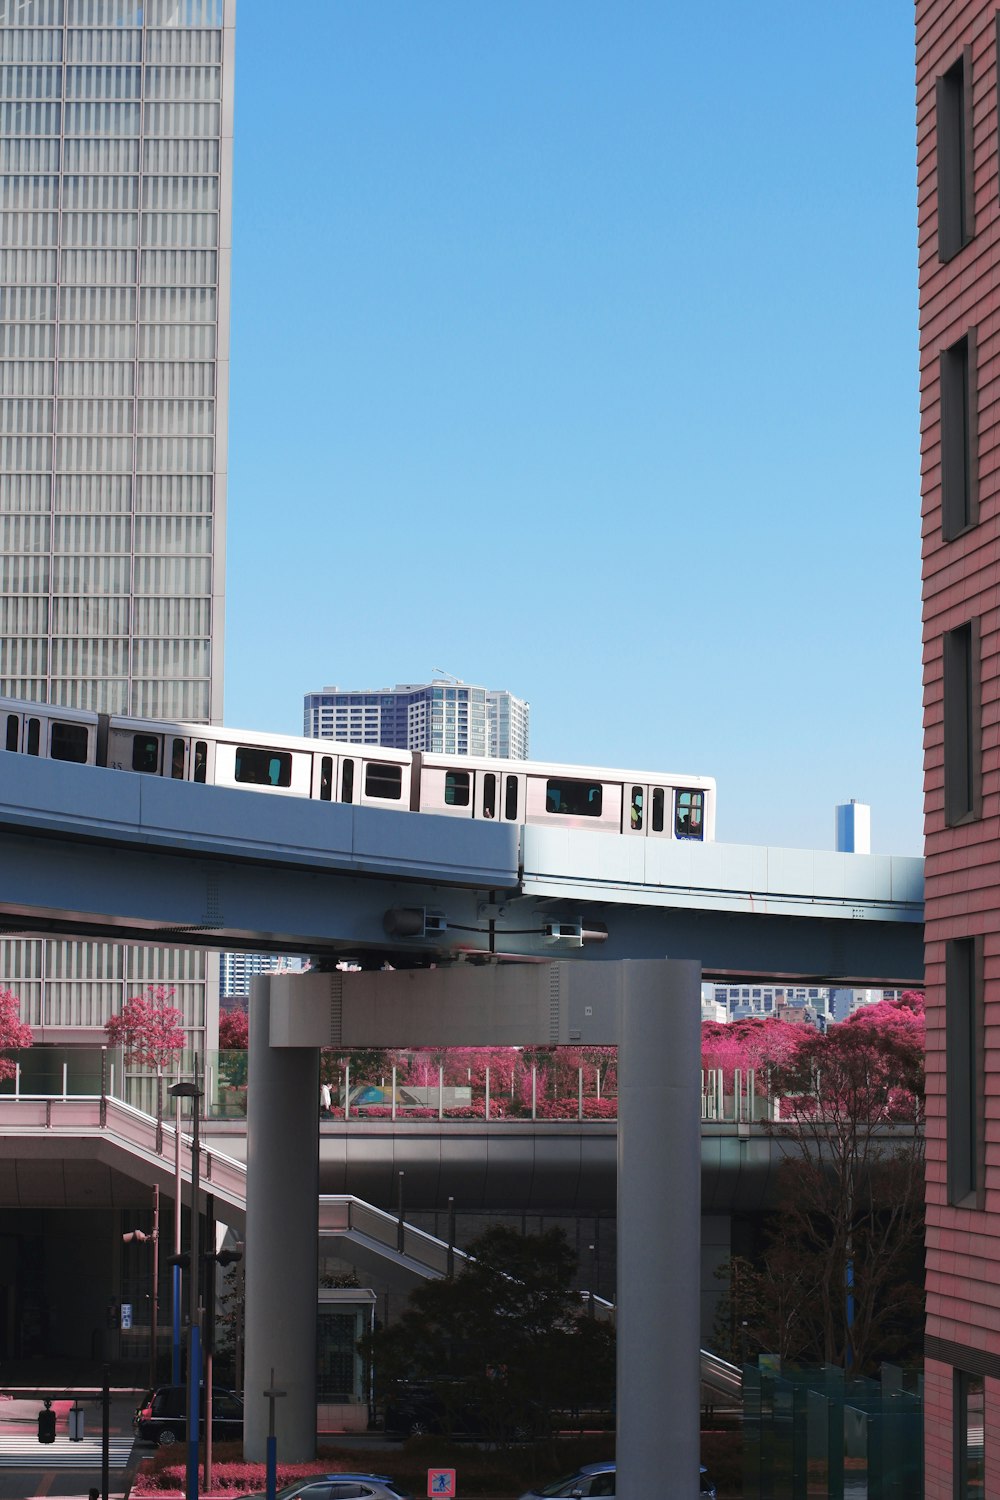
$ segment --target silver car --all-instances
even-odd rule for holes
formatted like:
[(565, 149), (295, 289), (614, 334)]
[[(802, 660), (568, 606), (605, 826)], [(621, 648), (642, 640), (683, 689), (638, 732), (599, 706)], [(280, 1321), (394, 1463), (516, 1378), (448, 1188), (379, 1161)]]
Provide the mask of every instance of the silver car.
[[(410, 1495), (387, 1476), (349, 1473), (332, 1473), (324, 1475), (310, 1475), (277, 1491), (276, 1500), (411, 1500)], [(243, 1496), (240, 1500), (266, 1500), (266, 1491), (261, 1491)]]

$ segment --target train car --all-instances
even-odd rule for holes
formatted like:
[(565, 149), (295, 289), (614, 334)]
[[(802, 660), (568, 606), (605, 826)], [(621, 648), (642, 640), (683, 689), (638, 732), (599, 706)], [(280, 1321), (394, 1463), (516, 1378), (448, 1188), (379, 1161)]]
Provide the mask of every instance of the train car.
[(715, 781), (711, 778), (572, 765), (446, 756), (422, 752), (419, 757), (419, 810), (457, 816), (542, 824), (592, 831), (616, 832), (643, 837), (713, 840), (715, 835)]
[(625, 834), (630, 836), (705, 841), (715, 837), (715, 783), (712, 778), (559, 764), (443, 755), (203, 725), (140, 719), (0, 698), (1, 745), (8, 751), (168, 778), (274, 794), (471, 818)]

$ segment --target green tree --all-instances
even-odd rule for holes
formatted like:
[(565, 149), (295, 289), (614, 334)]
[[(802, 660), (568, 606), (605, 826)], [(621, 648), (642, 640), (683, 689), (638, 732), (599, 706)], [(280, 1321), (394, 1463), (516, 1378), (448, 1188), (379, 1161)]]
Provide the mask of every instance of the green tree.
[(588, 1318), (572, 1285), (577, 1260), (559, 1229), (527, 1237), (496, 1225), (469, 1244), (468, 1258), (454, 1278), (427, 1282), (414, 1291), (400, 1321), (366, 1339), (363, 1348), (373, 1365), (379, 1398), (390, 1396), (399, 1382), (418, 1381), (436, 1391), (448, 1427), (459, 1408), (473, 1405), (481, 1414), (487, 1435), (498, 1443), (513, 1434), (546, 1426), (554, 1410), (594, 1403), (608, 1405), (613, 1387), (614, 1337), (608, 1325)]

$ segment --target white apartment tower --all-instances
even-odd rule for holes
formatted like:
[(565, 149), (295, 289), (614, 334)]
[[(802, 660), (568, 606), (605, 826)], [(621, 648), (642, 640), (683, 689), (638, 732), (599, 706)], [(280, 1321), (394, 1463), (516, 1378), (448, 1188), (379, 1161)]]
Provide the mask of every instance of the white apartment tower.
[(510, 759), (527, 759), (530, 705), (504, 690), (491, 690), (452, 678), (437, 678), (427, 684), (398, 684), (393, 688), (344, 691), (333, 685), (304, 696), (304, 733), (309, 736), (331, 738), (353, 743), (378, 744), (417, 751)]
[[(100, 710), (211, 722), (221, 720), (235, 0), (0, 0), (0, 693)], [(21, 995), (22, 1016), (51, 1039), (101, 1025), (127, 995), (152, 982), (172, 986), (198, 1051), (215, 1044), (218, 967), (199, 953), (25, 939), (0, 946), (0, 979)]]

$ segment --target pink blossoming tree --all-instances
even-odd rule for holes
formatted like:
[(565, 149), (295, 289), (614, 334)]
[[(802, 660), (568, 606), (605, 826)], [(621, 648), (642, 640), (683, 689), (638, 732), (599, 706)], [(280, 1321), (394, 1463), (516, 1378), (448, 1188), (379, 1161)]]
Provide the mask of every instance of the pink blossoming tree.
[[(0, 1054), (31, 1047), (33, 1040), (31, 1028), (20, 1020), (20, 1001), (13, 992), (5, 988), (0, 988)], [(14, 1077), (16, 1072), (16, 1060), (5, 1055), (0, 1055), (0, 1079)]]
[(182, 1026), (183, 1016), (179, 1009), (168, 1003), (175, 992), (163, 986), (149, 985), (143, 993), (126, 1000), (120, 1015), (111, 1017), (104, 1025), (109, 1044), (122, 1047), (126, 1065), (154, 1069), (157, 1074), (184, 1048), (187, 1038)]

